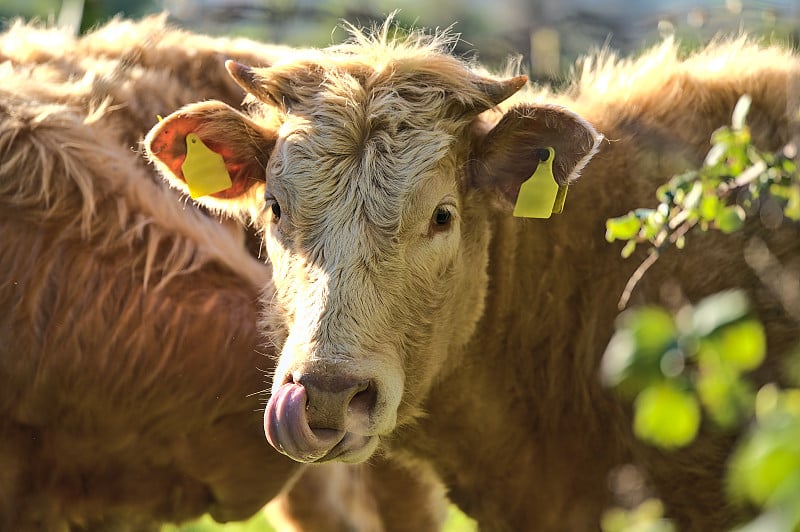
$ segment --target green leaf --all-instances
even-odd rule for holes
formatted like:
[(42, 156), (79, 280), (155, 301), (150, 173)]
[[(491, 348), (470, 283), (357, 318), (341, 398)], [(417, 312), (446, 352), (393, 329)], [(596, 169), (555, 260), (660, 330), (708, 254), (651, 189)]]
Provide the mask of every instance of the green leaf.
[(717, 216), (721, 207), (721, 203), (718, 197), (714, 194), (707, 194), (702, 198), (699, 209), (701, 218), (707, 221), (713, 221)]
[(749, 311), (749, 304), (746, 294), (741, 290), (729, 290), (706, 297), (695, 306), (692, 318), (692, 325), (696, 334), (700, 336), (707, 336), (722, 326), (738, 321), (747, 315)]
[(745, 218), (745, 212), (739, 205), (733, 205), (722, 209), (719, 213), (716, 219), (716, 224), (719, 230), (726, 234), (729, 234), (739, 230), (743, 226)]
[(622, 258), (627, 258), (632, 255), (636, 248), (636, 240), (629, 240), (623, 248), (621, 252)]
[(727, 326), (719, 330), (715, 335), (714, 342), (722, 361), (726, 362), (739, 371), (747, 371), (757, 368), (763, 362), (766, 352), (766, 337), (762, 324), (755, 320), (745, 320)]
[(637, 235), (641, 226), (641, 220), (632, 212), (623, 216), (606, 220), (606, 237), (607, 241), (612, 242), (615, 240), (629, 240)]
[(655, 353), (660, 356), (675, 340), (676, 328), (674, 320), (670, 313), (662, 308), (654, 306), (645, 306), (620, 316), (620, 323), (632, 332), (638, 349), (650, 353)]
[(792, 425), (780, 427), (760, 427), (737, 450), (733, 457), (729, 473), (733, 492), (735, 496), (746, 499), (758, 505), (774, 504), (788, 496), (795, 500), (800, 494), (800, 446), (797, 442), (800, 435), (798, 419)]
[(786, 207), (784, 209), (784, 213), (786, 217), (796, 222), (800, 220), (800, 187), (796, 184), (788, 189), (788, 199)]
[(701, 417), (699, 404), (694, 395), (683, 391), (668, 383), (661, 383), (647, 388), (639, 394), (634, 404), (634, 432), (642, 440), (669, 449), (684, 447), (693, 441), (699, 429)]
[(603, 356), (601, 367), (601, 375), (606, 385), (619, 386), (621, 393), (632, 396), (638, 393), (645, 387), (663, 380), (661, 366), (663, 354), (675, 344), (677, 331), (674, 321), (671, 315), (660, 307), (653, 306), (626, 311), (618, 317), (615, 332), (610, 341)]
[(756, 398), (756, 424), (736, 450), (732, 457), (728, 475), (733, 496), (767, 508), (794, 509), (792, 513), (795, 524), (800, 523), (800, 513), (796, 512), (800, 505), (800, 423), (800, 389), (780, 390), (776, 384), (769, 384), (762, 387)]
[(731, 429), (737, 427), (744, 417), (751, 415), (753, 410), (754, 394), (748, 385), (734, 373), (721, 368), (704, 368), (697, 380), (696, 386), (700, 399), (713, 421), (722, 428)]
[(798, 519), (793, 517), (793, 513), (797, 514), (797, 509), (793, 512), (786, 508), (777, 508), (762, 513), (751, 521), (741, 526), (734, 527), (733, 532), (761, 532), (784, 531), (793, 531), (798, 529), (794, 528), (798, 525)]
[(654, 239), (662, 229), (664, 224), (665, 218), (657, 211), (653, 210), (643, 222), (641, 231), (643, 238), (650, 240)]
[(797, 172), (797, 164), (791, 159), (787, 158), (782, 160), (780, 167), (786, 174), (793, 174)]

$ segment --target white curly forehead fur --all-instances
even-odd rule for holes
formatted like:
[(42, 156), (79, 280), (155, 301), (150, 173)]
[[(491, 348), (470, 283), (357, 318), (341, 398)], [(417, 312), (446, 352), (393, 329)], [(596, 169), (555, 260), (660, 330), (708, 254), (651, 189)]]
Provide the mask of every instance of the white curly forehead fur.
[[(444, 33), (426, 36), (420, 32), (393, 39), (389, 22), (368, 35), (351, 28), (353, 36), (348, 43), (321, 51), (306, 52), (304, 56), (253, 71), (268, 98), (279, 104), (280, 136), (268, 173), (268, 192), (276, 196), (297, 234), (306, 236), (317, 227), (342, 227), (351, 221), (363, 221), (367, 230), (391, 236), (402, 230), (406, 212), (415, 207), (414, 196), (430, 180), (449, 178), (455, 187), (454, 144), (461, 131), (476, 116), (472, 109), (492, 107), (487, 95), (475, 85), (476, 75), (469, 65), (449, 54), (454, 38)], [(337, 211), (331, 212), (328, 207), (335, 204)]]

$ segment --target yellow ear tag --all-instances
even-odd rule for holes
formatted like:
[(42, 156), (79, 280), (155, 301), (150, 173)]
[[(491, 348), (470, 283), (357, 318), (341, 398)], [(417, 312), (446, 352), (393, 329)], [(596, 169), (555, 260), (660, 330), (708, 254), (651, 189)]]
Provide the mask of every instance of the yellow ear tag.
[(190, 195), (193, 199), (225, 190), (233, 185), (222, 156), (208, 148), (196, 134), (191, 133), (186, 136), (186, 143), (187, 151), (186, 158), (181, 167), (185, 179), (188, 186)]
[(540, 161), (533, 175), (521, 185), (513, 213), (515, 217), (538, 218), (550, 218), (552, 213), (562, 213), (565, 202), (568, 186), (560, 186), (555, 180), (552, 168), (555, 152), (552, 147), (547, 147), (549, 155), (545, 161)]
[(552, 212), (555, 214), (562, 214), (564, 207), (569, 186), (567, 185), (559, 185), (557, 194), (553, 208)]

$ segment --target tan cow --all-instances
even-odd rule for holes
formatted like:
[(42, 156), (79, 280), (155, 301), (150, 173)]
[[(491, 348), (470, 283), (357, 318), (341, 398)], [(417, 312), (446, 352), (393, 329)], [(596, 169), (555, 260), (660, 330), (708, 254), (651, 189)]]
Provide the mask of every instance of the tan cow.
[[(244, 519), (289, 487), (304, 468), (265, 445), (260, 419), (267, 396), (263, 380), (274, 369), (273, 350), (256, 327), (259, 293), (270, 284), (270, 267), (246, 251), (241, 226), (227, 226), (177, 199), (134, 149), (157, 117), (193, 100), (213, 97), (235, 104), (245, 95), (224, 69), (224, 56), (254, 62), (272, 60), (286, 50), (243, 40), (213, 39), (168, 28), (161, 17), (135, 23), (116, 21), (79, 40), (63, 31), (16, 24), (0, 36), (0, 437), (0, 530), (157, 530), (160, 522), (189, 520), (206, 512), (221, 521)], [(370, 468), (334, 464), (308, 468), (293, 491), (275, 502), (283, 530), (436, 530), (443, 517), (441, 487), (426, 484), (402, 467), (376, 459)]]
[[(250, 214), (263, 230), (275, 287), (263, 300), (272, 310), (263, 322), (281, 352), (265, 417), (266, 438), (280, 451), (300, 462), (367, 461), (382, 442), (393, 454), (433, 466), (448, 487), (451, 498), (488, 530), (593, 530), (610, 499), (606, 476), (616, 465), (631, 461), (640, 465), (683, 529), (710, 531), (727, 527), (737, 515), (725, 505), (721, 472), (731, 438), (708, 434), (684, 451), (663, 454), (634, 439), (627, 406), (602, 386), (597, 375), (599, 361), (610, 337), (618, 299), (637, 261), (622, 261), (618, 247), (604, 242), (604, 220), (653, 202), (655, 188), (676, 173), (701, 164), (713, 130), (730, 122), (732, 108), (743, 93), (753, 96), (751, 119), (755, 140), (763, 149), (776, 149), (788, 142), (796, 124), (800, 59), (788, 50), (757, 46), (744, 39), (720, 42), (685, 58), (668, 42), (629, 62), (602, 54), (589, 60), (564, 92), (530, 88), (497, 108), (525, 85), (525, 77), (492, 78), (449, 54), (448, 36), (394, 36), (388, 24), (374, 33), (353, 32), (351, 42), (256, 69), (229, 61), (230, 75), (251, 94), (247, 114), (214, 100), (186, 106), (152, 129), (145, 142), (148, 155), (174, 186), (184, 191), (187, 135), (223, 157), (233, 185), (200, 200), (212, 209)], [(691, 301), (729, 286), (747, 286), (768, 329), (770, 352), (779, 353), (798, 338), (798, 326), (742, 260), (742, 238), (694, 235), (683, 252), (664, 256), (638, 286), (634, 302), (658, 300), (661, 285), (669, 279)], [(569, 193), (564, 214), (546, 220), (513, 218), (511, 211), (522, 183), (550, 156), (554, 177), (562, 186), (584, 175)], [(796, 259), (800, 241), (793, 226), (763, 236), (776, 260)]]

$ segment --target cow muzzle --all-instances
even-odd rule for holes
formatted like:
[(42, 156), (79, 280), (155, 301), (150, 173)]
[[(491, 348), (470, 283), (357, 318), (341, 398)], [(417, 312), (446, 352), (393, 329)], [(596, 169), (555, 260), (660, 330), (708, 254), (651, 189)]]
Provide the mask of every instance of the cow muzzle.
[(284, 382), (273, 394), (266, 407), (264, 423), (266, 436), (270, 444), (280, 452), (299, 462), (321, 462), (333, 460), (356, 462), (366, 459), (373, 453), (378, 443), (378, 436), (370, 433), (370, 418), (375, 408), (377, 392), (374, 382), (370, 380), (310, 373), (294, 373), (286, 378)]

